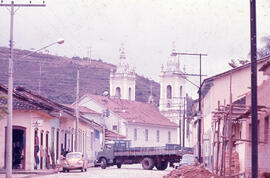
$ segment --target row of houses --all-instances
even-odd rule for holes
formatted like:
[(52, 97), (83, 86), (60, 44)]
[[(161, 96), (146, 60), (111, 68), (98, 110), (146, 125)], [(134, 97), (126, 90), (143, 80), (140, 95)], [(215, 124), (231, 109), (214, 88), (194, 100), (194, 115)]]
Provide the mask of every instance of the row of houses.
[[(13, 136), (12, 147), (13, 157), (12, 164), (14, 169), (23, 169), (27, 170), (52, 168), (56, 166), (57, 160), (67, 151), (74, 151), (75, 147), (75, 125), (76, 121), (74, 113), (74, 109), (54, 102), (41, 96), (37, 95), (26, 89), (18, 86), (13, 92)], [(101, 125), (86, 118), (81, 115), (79, 119), (78, 140), (78, 151), (82, 152), (88, 160), (93, 160), (95, 153), (101, 149), (100, 142), (102, 142), (102, 125)], [(1, 115), (0, 122), (0, 168), (5, 168), (6, 132), (7, 113), (5, 113)], [(7, 94), (7, 89), (4, 85), (0, 85), (1, 96), (1, 106), (6, 106), (7, 102), (6, 96)], [(93, 113), (93, 117), (96, 117), (96, 113)]]
[[(202, 107), (202, 113), (201, 146), (202, 158), (201, 158), (206, 166), (213, 171), (221, 175), (229, 175), (229, 170), (231, 170), (231, 175), (244, 175), (247, 177), (251, 176), (251, 80), (250, 63), (234, 68), (226, 72), (210, 77), (204, 80), (201, 87), (202, 95), (201, 105)], [(269, 163), (270, 157), (269, 129), (270, 101), (269, 93), (270, 81), (270, 56), (258, 60), (257, 68), (258, 102), (258, 156), (258, 166), (260, 175), (265, 172), (270, 172), (270, 167)], [(195, 147), (195, 151), (198, 155), (198, 116), (194, 115), (192, 122), (191, 131), (191, 146)], [(230, 156), (229, 145), (229, 139), (231, 135), (232, 141), (232, 153)], [(230, 116), (232, 119), (232, 128), (230, 132), (229, 128), (229, 122)], [(198, 102), (194, 104), (194, 110), (197, 110)], [(232, 100), (230, 104), (230, 96)], [(232, 160), (230, 164), (230, 159)]]
[[(120, 48), (120, 59), (115, 71), (111, 69), (110, 80), (110, 91), (105, 91), (102, 96), (90, 94), (84, 94), (74, 103), (69, 105), (57, 103), (34, 93), (23, 87), (17, 87), (13, 92), (14, 99), (13, 104), (13, 168), (29, 170), (36, 169), (45, 169), (54, 168), (63, 155), (67, 152), (76, 150), (83, 153), (89, 164), (93, 164), (96, 155), (103, 147), (106, 141), (112, 140), (123, 139), (130, 140), (133, 147), (158, 146), (164, 146), (167, 144), (178, 144), (189, 146), (189, 134), (187, 134), (187, 120), (183, 119), (185, 112), (185, 80), (180, 69), (180, 64), (179, 60), (175, 55), (171, 55), (167, 63), (166, 67), (162, 67), (161, 74), (161, 85), (159, 107), (153, 99), (152, 93), (150, 93), (149, 102), (145, 103), (136, 101), (135, 91), (136, 87), (136, 75), (134, 69), (130, 70), (129, 66), (126, 60), (126, 56), (123, 48)], [(6, 130), (7, 113), (2, 113), (0, 120), (0, 169), (5, 168)], [(0, 84), (0, 91), (3, 96), (7, 96), (7, 88)], [(76, 116), (75, 111), (79, 109), (79, 123), (77, 131), (76, 129)], [(6, 106), (7, 102), (7, 98), (1, 98), (2, 105)]]
[[(163, 146), (169, 143), (176, 143), (176, 139), (177, 125), (171, 122), (160, 113), (156, 107), (150, 104), (116, 98), (86, 94), (79, 99), (79, 108), (80, 112), (78, 129), (77, 150), (83, 153), (89, 164), (93, 163), (95, 159), (95, 155), (102, 149), (104, 143), (109, 140), (124, 139), (131, 140), (132, 146), (143, 146), (147, 145), (158, 146)], [(61, 157), (68, 151), (75, 151), (76, 128), (75, 103), (71, 105), (61, 105), (34, 93), (22, 87), (17, 87), (13, 92), (13, 149), (13, 168), (29, 170), (36, 169), (45, 169), (54, 168)], [(0, 119), (0, 148), (0, 168), (5, 168), (5, 157), (6, 127), (7, 115), (5, 112)], [(0, 85), (1, 96), (7, 96), (7, 89), (4, 85)], [(5, 106), (8, 103), (6, 97), (1, 97), (1, 105)], [(35, 149), (38, 145), (38, 151)]]

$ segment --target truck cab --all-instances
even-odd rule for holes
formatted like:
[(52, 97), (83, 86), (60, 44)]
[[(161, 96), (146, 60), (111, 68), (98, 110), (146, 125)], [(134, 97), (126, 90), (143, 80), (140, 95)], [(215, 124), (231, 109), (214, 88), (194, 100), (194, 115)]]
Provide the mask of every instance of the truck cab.
[[(110, 166), (116, 164), (115, 161), (115, 157), (114, 153), (117, 151), (125, 151), (129, 150), (131, 141), (129, 140), (113, 140), (115, 141), (108, 142), (105, 144), (103, 149), (97, 154), (95, 162), (95, 166), (102, 166), (100, 167), (104, 169), (108, 166)], [(121, 165), (118, 165), (117, 163), (118, 168), (120, 166), (121, 168)]]

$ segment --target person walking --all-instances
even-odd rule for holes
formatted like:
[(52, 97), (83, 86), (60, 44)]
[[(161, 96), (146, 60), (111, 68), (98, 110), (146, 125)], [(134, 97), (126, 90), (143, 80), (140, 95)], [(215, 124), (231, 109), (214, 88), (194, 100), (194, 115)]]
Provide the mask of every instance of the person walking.
[(35, 164), (35, 168), (36, 170), (39, 164), (39, 158), (38, 154), (39, 150), (39, 139), (37, 131), (35, 131), (34, 144), (34, 152)]

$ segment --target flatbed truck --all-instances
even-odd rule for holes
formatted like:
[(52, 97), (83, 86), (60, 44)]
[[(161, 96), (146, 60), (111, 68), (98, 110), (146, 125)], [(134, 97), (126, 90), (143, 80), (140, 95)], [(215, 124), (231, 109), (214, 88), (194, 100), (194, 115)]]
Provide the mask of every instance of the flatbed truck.
[(169, 166), (173, 167), (174, 163), (179, 163), (181, 159), (184, 154), (193, 154), (193, 149), (186, 147), (181, 147), (176, 144), (166, 144), (165, 146), (155, 147), (130, 147), (130, 140), (116, 140), (112, 143), (106, 143), (102, 151), (98, 152), (95, 162), (95, 166), (101, 166), (102, 170), (109, 166), (113, 166), (115, 165), (119, 168), (121, 168), (122, 164), (138, 164), (138, 163), (142, 164), (143, 169), (148, 170), (152, 170), (155, 166), (159, 170), (165, 170)]

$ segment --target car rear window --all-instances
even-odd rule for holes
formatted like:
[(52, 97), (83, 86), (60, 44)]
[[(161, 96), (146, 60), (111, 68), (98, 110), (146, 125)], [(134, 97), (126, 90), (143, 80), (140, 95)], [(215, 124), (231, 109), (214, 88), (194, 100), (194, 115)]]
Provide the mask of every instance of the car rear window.
[(69, 155), (68, 153), (66, 157), (69, 158), (81, 158), (83, 156), (79, 153), (70, 153)]

